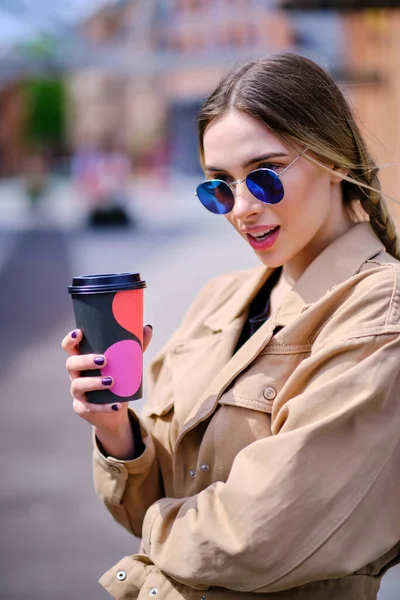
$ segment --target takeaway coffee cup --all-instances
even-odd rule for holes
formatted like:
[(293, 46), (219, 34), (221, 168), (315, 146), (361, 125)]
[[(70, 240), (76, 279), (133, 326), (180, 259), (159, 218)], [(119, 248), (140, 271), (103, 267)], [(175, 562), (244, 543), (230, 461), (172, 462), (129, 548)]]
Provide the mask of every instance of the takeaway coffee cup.
[(91, 391), (86, 394), (88, 402), (99, 404), (136, 400), (142, 398), (143, 348), (143, 290), (146, 286), (146, 282), (142, 281), (138, 273), (115, 273), (80, 276), (74, 277), (71, 285), (68, 290), (72, 298), (76, 327), (83, 331), (83, 339), (80, 344), (80, 350), (82, 354), (92, 353), (105, 355), (107, 360), (105, 367), (81, 372), (81, 376), (112, 376), (115, 384), (109, 389)]

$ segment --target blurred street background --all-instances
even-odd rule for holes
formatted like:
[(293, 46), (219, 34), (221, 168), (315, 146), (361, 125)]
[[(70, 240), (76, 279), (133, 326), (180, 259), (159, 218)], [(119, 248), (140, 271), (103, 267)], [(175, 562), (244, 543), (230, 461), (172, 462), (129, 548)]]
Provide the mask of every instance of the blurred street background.
[[(382, 170), (383, 191), (399, 199), (400, 173), (400, 8), (395, 0), (77, 0), (59, 3), (48, 0), (0, 0), (0, 391), (2, 414), (0, 429), (0, 529), (1, 535), (0, 600), (98, 600), (109, 597), (96, 582), (103, 572), (124, 555), (136, 552), (139, 542), (111, 520), (92, 490), (90, 427), (73, 415), (61, 339), (73, 326), (71, 302), (66, 290), (74, 274), (137, 270), (147, 282), (145, 296), (145, 322), (154, 325), (154, 337), (145, 357), (145, 366), (173, 332), (200, 287), (213, 275), (257, 264), (252, 252), (224, 221), (208, 213), (195, 201), (194, 190), (202, 175), (198, 162), (195, 121), (196, 112), (221, 75), (235, 62), (291, 48), (306, 55), (329, 70), (356, 107), (365, 136)], [(400, 600), (400, 567), (393, 568), (384, 578), (379, 600)], [(399, 206), (391, 204), (393, 216), (399, 223)]]

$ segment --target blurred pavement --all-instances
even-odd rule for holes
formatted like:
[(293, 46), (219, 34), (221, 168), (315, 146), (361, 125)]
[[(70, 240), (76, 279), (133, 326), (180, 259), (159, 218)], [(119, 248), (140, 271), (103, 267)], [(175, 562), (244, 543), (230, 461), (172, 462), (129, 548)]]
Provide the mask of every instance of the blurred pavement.
[[(93, 272), (138, 270), (147, 282), (145, 294), (145, 322), (154, 325), (154, 337), (145, 357), (145, 366), (174, 330), (200, 287), (213, 275), (258, 264), (251, 250), (223, 220), (206, 213), (196, 202), (188, 183), (168, 187), (172, 200), (162, 187), (149, 198), (144, 191), (136, 202), (141, 227), (137, 229), (88, 230), (83, 227), (85, 216), (83, 208), (71, 203), (69, 189), (60, 187), (57, 199), (47, 201), (48, 210), (31, 219), (23, 198), (11, 181), (8, 191), (0, 187), (0, 318), (2, 333), (0, 348), (0, 389), (3, 413), (0, 440), (1, 464), (0, 519), (2, 538), (0, 600), (98, 600), (110, 598), (96, 582), (101, 574), (123, 556), (136, 552), (138, 541), (112, 521), (93, 492), (91, 470), (91, 428), (73, 414), (64, 364), (66, 358), (60, 347), (61, 338), (73, 327), (72, 311), (67, 291), (72, 275)], [(386, 577), (378, 600), (400, 600), (400, 571), (397, 567)], [(56, 207), (63, 206), (62, 219)]]

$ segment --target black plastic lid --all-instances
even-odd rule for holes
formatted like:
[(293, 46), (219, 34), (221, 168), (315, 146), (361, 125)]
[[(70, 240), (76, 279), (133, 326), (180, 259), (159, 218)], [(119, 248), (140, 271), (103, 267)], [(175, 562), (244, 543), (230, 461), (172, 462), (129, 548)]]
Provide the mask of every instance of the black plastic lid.
[(141, 280), (139, 273), (116, 273), (112, 274), (102, 274), (78, 276), (73, 278), (72, 285), (68, 287), (68, 292), (71, 294), (94, 294), (112, 292), (116, 292), (122, 290), (128, 290), (141, 289), (146, 287), (146, 282)]

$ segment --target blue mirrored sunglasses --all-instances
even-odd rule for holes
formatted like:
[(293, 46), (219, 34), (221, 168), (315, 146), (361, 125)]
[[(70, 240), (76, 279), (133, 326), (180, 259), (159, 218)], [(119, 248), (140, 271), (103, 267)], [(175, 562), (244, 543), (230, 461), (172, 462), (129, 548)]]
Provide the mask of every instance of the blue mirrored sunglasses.
[(234, 192), (235, 187), (244, 182), (252, 195), (260, 201), (267, 204), (277, 204), (284, 198), (284, 190), (281, 177), (308, 149), (308, 146), (304, 151), (297, 156), (290, 164), (279, 173), (277, 173), (270, 169), (264, 168), (257, 169), (249, 173), (245, 179), (228, 183), (222, 180), (216, 179), (206, 180), (197, 187), (196, 191), (196, 195), (206, 209), (215, 214), (228, 214), (233, 208), (235, 199)]

